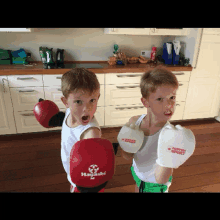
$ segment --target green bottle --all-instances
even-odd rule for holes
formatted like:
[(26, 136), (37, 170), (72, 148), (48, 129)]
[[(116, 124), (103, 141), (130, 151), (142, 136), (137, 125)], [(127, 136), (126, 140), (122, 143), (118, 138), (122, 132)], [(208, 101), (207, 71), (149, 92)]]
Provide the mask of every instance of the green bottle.
[(53, 53), (52, 55), (53, 51), (52, 53), (53, 48), (50, 49), (46, 47), (46, 57), (47, 55), (46, 59), (48, 60), (46, 60), (48, 68), (49, 69), (54, 68), (55, 64), (53, 60)]
[(118, 53), (119, 46), (116, 44), (114, 44), (114, 49), (113, 53), (116, 54)]
[(44, 48), (43, 47), (39, 47), (39, 51), (41, 59), (43, 64), (43, 68), (46, 69), (47, 69), (47, 56)]

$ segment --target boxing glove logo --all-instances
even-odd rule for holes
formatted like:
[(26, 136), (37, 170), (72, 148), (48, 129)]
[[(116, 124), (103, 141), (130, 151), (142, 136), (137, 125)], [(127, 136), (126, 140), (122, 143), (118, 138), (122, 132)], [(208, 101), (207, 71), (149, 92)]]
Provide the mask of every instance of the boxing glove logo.
[(125, 142), (134, 143), (136, 143), (136, 140), (134, 139), (122, 138), (121, 140)]
[(90, 177), (91, 180), (95, 179), (95, 176), (102, 176), (106, 175), (106, 170), (105, 172), (101, 172), (97, 173), (99, 169), (98, 165), (94, 164), (93, 164), (89, 166), (88, 171), (91, 173), (87, 173), (81, 172), (81, 176), (87, 177), (91, 176)]
[(186, 151), (187, 150), (179, 148), (171, 147), (171, 146), (167, 148), (167, 152), (174, 153), (181, 155), (185, 155)]

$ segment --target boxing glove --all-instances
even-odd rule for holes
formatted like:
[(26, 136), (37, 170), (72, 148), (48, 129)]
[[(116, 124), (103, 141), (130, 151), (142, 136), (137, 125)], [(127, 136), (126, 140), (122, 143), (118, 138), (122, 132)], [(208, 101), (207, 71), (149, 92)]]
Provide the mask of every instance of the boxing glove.
[(63, 121), (65, 117), (65, 113), (64, 112), (60, 112), (58, 106), (53, 102), (49, 100), (47, 100), (39, 99), (39, 102), (34, 106), (33, 111), (34, 115), (37, 120), (42, 126), (46, 128), (50, 128), (60, 126), (62, 126)]
[(139, 129), (139, 127), (132, 124), (129, 127), (129, 123), (126, 123), (121, 129), (117, 137), (118, 142), (123, 150), (126, 152), (131, 153), (136, 153), (141, 147), (143, 143), (144, 137), (144, 132)]
[(71, 180), (77, 187), (81, 192), (83, 187), (84, 192), (92, 192), (96, 191), (97, 192), (101, 190), (112, 177), (114, 174), (114, 169), (115, 159), (114, 150), (111, 142), (105, 139), (97, 138), (93, 138), (89, 139), (84, 139), (79, 141), (74, 144), (71, 150), (70, 155), (70, 174)]
[(157, 148), (158, 159), (156, 160), (157, 164), (158, 164), (163, 167), (173, 168), (177, 168), (183, 164), (193, 153), (195, 149), (195, 139), (194, 135), (192, 131), (183, 127), (180, 125), (176, 125), (175, 127), (171, 124), (169, 124), (162, 129), (159, 136), (158, 143), (158, 150)]

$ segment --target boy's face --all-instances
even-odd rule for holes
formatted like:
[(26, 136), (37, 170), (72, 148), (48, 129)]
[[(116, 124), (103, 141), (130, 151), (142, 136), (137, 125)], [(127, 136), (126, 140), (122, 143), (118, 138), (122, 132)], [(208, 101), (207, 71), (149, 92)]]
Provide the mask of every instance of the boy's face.
[(88, 124), (91, 120), (96, 111), (97, 107), (98, 100), (100, 96), (100, 90), (95, 91), (92, 95), (89, 95), (88, 93), (81, 90), (78, 90), (78, 92), (74, 92), (70, 93), (67, 99), (64, 97), (61, 98), (61, 99), (66, 107), (69, 108), (70, 108), (71, 116), (72, 116), (72, 120), (75, 124), (75, 121), (79, 126), (80, 124), (84, 125)]
[[(172, 116), (174, 113), (176, 105), (176, 94), (177, 88), (174, 88), (170, 86), (160, 86), (162, 87), (158, 87), (155, 93), (151, 93), (149, 97), (149, 100), (144, 99), (146, 98), (141, 98), (141, 100), (145, 107), (150, 108), (151, 108), (151, 112), (154, 114), (155, 118), (162, 121), (163, 120), (169, 120)], [(172, 114), (167, 114), (167, 113), (171, 113)]]

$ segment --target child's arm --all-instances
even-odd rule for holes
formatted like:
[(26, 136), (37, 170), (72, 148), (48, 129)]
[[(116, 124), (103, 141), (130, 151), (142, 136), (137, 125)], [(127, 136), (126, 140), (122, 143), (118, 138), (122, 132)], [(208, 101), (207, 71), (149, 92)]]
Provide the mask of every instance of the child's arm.
[(101, 130), (95, 127), (92, 127), (88, 129), (84, 132), (83, 133), (80, 138), (80, 140), (84, 139), (95, 138), (101, 138)]
[[(133, 158), (134, 154), (135, 153), (129, 153), (122, 150), (121, 153), (122, 151), (122, 157), (127, 160), (129, 160)], [(119, 144), (119, 146), (120, 146), (120, 145)]]
[(155, 170), (155, 178), (158, 184), (166, 184), (164, 183), (168, 182), (169, 178), (172, 174), (173, 172), (173, 168), (171, 168), (163, 167), (157, 164), (157, 166)]

